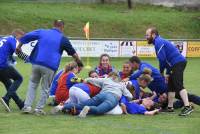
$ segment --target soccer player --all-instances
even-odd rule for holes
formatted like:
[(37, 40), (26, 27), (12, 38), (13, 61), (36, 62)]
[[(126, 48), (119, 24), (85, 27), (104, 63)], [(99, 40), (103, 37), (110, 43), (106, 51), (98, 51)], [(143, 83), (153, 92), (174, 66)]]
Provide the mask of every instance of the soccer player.
[(28, 90), (23, 111), (26, 113), (30, 113), (32, 110), (32, 104), (35, 99), (36, 91), (41, 79), (41, 93), (40, 98), (38, 102), (34, 111), (37, 114), (46, 114), (43, 110), (44, 107), (46, 103), (47, 97), (48, 99), (49, 88), (54, 75), (57, 70), (59, 66), (61, 57), (63, 50), (65, 50), (68, 54), (72, 56), (77, 63), (78, 63), (79, 67), (82, 67), (83, 65), (78, 55), (73, 47), (67, 37), (65, 37), (63, 33), (64, 29), (64, 22), (61, 20), (55, 20), (53, 26), (55, 26), (51, 29), (40, 29), (30, 32), (26, 34), (20, 39), (19, 43), (20, 43), (18, 47), (17, 48), (17, 52), (21, 51), (21, 47), (22, 45), (30, 42), (31, 41), (38, 40), (37, 44), (36, 45), (30, 55), (29, 60), (32, 64), (32, 72), (31, 77), (29, 83)]
[(102, 54), (100, 57), (100, 61), (98, 66), (94, 69), (98, 74), (100, 77), (107, 77), (107, 75), (111, 72), (115, 71), (114, 67), (110, 64), (110, 56), (107, 54)]
[(153, 44), (155, 48), (156, 54), (159, 61), (159, 64), (160, 72), (163, 76), (165, 68), (169, 73), (168, 84), (168, 107), (169, 111), (173, 111), (173, 104), (175, 96), (175, 92), (178, 92), (180, 95), (184, 103), (184, 108), (179, 115), (181, 116), (185, 116), (190, 114), (193, 110), (192, 106), (189, 104), (187, 91), (184, 87), (183, 82), (183, 75), (186, 65), (187, 61), (186, 61), (185, 57), (183, 57), (177, 48), (169, 41), (159, 36), (159, 34), (156, 28), (148, 28), (146, 31), (146, 38), (148, 42), (148, 44)]
[(144, 71), (145, 70), (147, 69), (151, 71), (151, 77), (153, 78), (153, 82), (152, 80), (151, 82), (148, 86), (148, 88), (152, 91), (153, 95), (151, 98), (153, 99), (157, 96), (159, 95), (167, 92), (167, 85), (166, 85), (164, 76), (162, 76), (158, 69), (157, 69), (150, 64), (145, 62), (141, 62), (141, 61), (138, 56), (133, 56), (128, 60), (131, 62), (132, 66), (133, 69), (136, 70), (130, 77), (129, 80), (134, 80), (138, 78)]
[(142, 92), (141, 89), (142, 87), (143, 89), (147, 87), (151, 82), (152, 80), (153, 82), (153, 78), (148, 74), (142, 74), (135, 80), (136, 79), (129, 81), (129, 82), (127, 86), (127, 87), (132, 94), (134, 99), (140, 99), (146, 97), (144, 94), (145, 94), (143, 90)]
[(133, 72), (133, 70), (130, 62), (125, 62), (123, 65), (122, 71), (119, 72), (120, 77), (122, 80), (126, 78), (130, 77), (130, 76)]
[(24, 105), (23, 101), (20, 99), (16, 92), (23, 80), (23, 78), (20, 74), (13, 66), (8, 63), (8, 58), (14, 54), (16, 47), (16, 43), (18, 39), (24, 35), (24, 33), (22, 30), (18, 29), (17, 29), (13, 31), (11, 36), (4, 37), (0, 39), (0, 80), (4, 85), (7, 91), (7, 92), (4, 97), (0, 98), (1, 103), (5, 106), (6, 110), (9, 112), (11, 111), (9, 107), (9, 102), (11, 98), (13, 99), (19, 108), (20, 109), (22, 109)]
[(126, 89), (125, 85), (124, 85), (120, 83), (120, 79), (117, 73), (113, 72), (111, 72), (110, 74), (109, 72), (108, 78), (88, 78), (84, 80), (87, 82), (93, 84), (101, 88), (101, 89), (100, 93), (83, 103), (78, 105), (76, 104), (67, 104), (65, 105), (65, 109), (69, 110), (73, 107), (77, 108), (79, 110), (83, 109), (82, 110), (79, 115), (79, 117), (83, 117), (84, 119), (88, 113), (88, 112), (92, 114), (96, 114), (98, 115), (103, 114), (109, 111), (115, 107), (118, 103), (122, 95), (126, 96), (127, 98), (131, 100), (132, 98), (132, 94)]
[(73, 62), (69, 63), (69, 64), (65, 66), (65, 70), (63, 72), (60, 76), (58, 80), (58, 84), (55, 92), (55, 100), (57, 104), (64, 103), (69, 97), (69, 90), (75, 83), (76, 82), (72, 82), (72, 79), (76, 77), (76, 75), (78, 72), (78, 66), (76, 62)]
[(160, 109), (152, 108), (156, 105), (155, 104), (152, 100), (148, 98), (143, 98), (145, 99), (140, 100), (137, 102), (132, 101), (132, 102), (127, 101), (125, 97), (124, 97), (121, 102), (121, 107), (124, 113), (127, 114), (135, 114), (150, 115), (154, 115), (158, 113), (159, 113)]

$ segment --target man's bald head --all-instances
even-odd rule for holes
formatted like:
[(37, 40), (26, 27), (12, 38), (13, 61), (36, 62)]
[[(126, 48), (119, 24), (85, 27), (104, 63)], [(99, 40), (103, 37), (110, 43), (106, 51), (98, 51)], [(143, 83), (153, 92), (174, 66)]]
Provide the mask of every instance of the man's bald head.
[(158, 30), (154, 27), (150, 27), (152, 28), (148, 28), (146, 32), (150, 32), (152, 34), (159, 35)]
[(64, 31), (64, 21), (63, 21), (59, 19), (60, 20), (55, 20), (53, 26), (54, 24), (54, 27), (58, 29), (62, 32)]

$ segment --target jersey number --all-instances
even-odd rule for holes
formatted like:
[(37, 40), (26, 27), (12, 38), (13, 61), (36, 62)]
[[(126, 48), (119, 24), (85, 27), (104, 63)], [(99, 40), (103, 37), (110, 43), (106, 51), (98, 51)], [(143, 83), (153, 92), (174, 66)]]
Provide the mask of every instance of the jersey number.
[(2, 39), (1, 41), (0, 39), (0, 47), (4, 46), (3, 45), (7, 40), (6, 39)]

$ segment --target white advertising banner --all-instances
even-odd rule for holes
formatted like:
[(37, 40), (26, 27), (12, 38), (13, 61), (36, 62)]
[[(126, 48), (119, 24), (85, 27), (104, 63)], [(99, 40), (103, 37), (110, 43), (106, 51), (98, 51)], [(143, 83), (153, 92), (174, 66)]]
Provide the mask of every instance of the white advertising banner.
[(136, 45), (136, 41), (120, 41), (120, 45), (119, 54), (120, 57), (127, 57), (136, 56), (136, 50), (137, 52)]
[[(129, 57), (133, 56), (146, 57), (154, 57), (156, 56), (154, 46), (152, 45), (148, 45), (146, 41), (134, 41), (106, 40), (70, 40), (77, 53), (82, 57), (99, 57), (101, 54), (106, 53), (110, 55), (112, 57)], [(179, 50), (183, 56), (186, 56), (187, 52), (187, 41), (172, 41), (172, 42)], [(22, 46), (22, 51), (27, 54), (30, 55), (30, 54), (37, 42), (37, 40), (36, 40)], [(67, 57), (68, 56), (66, 52), (64, 52), (62, 56), (65, 57)]]
[[(101, 54), (106, 53), (110, 55), (112, 57), (118, 57), (119, 55), (118, 56), (119, 50), (119, 41), (111, 41), (103, 40), (105, 41), (97, 40), (71, 40), (71, 42), (77, 53), (82, 57), (99, 57)], [(66, 51), (65, 53), (64, 51), (63, 56), (67, 56)]]

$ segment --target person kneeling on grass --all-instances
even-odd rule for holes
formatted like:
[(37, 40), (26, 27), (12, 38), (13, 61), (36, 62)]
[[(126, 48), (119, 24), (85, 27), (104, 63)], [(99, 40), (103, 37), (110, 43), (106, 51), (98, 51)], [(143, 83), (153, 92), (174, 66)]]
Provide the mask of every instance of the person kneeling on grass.
[(99, 94), (90, 99), (85, 102), (80, 104), (76, 104), (68, 103), (64, 105), (64, 110), (67, 111), (71, 110), (74, 106), (77, 110), (82, 110), (79, 115), (79, 117), (85, 118), (88, 113), (92, 114), (99, 115), (103, 114), (109, 111), (115, 107), (118, 103), (122, 95), (126, 96), (130, 101), (133, 98), (131, 93), (128, 90), (124, 84), (120, 83), (120, 79), (117, 73), (115, 72), (111, 72), (110, 74), (109, 72), (108, 78), (88, 78), (84, 81), (95, 85), (101, 88), (102, 89)]

